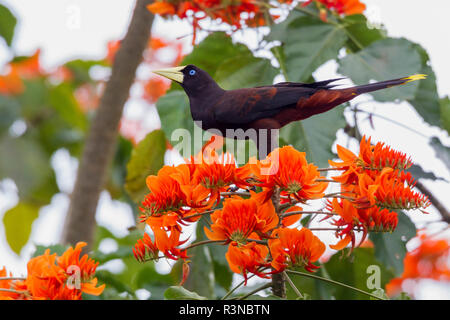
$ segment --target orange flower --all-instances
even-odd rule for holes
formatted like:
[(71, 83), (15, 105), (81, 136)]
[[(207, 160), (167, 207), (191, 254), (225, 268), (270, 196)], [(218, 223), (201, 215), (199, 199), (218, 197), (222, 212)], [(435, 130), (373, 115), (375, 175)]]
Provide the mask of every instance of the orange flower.
[(369, 231), (382, 232), (392, 232), (396, 227), (398, 222), (397, 213), (385, 209), (381, 209), (376, 206), (366, 209), (356, 208), (352, 202), (345, 199), (339, 200), (335, 197), (332, 201), (328, 201), (327, 209), (337, 214), (341, 217), (333, 222), (333, 224), (341, 228), (336, 234), (341, 239), (336, 245), (330, 245), (330, 248), (337, 250), (341, 250), (347, 246), (352, 241), (352, 250), (355, 246), (355, 239), (354, 228), (359, 229), (364, 232), (360, 243), (363, 243)]
[(402, 283), (407, 279), (434, 279), (440, 281), (450, 281), (450, 270), (448, 262), (450, 255), (450, 247), (448, 239), (435, 239), (423, 233), (418, 236), (420, 240), (420, 245), (415, 249), (407, 253), (404, 259), (404, 271), (401, 277), (393, 279), (386, 285), (386, 292), (388, 296), (394, 296), (398, 294), (402, 291)]
[[(253, 0), (230, 1), (225, 3), (224, 1), (216, 0), (185, 1), (183, 0), (162, 0), (147, 6), (148, 10), (155, 14), (159, 14), (163, 16), (176, 15), (182, 19), (189, 18), (193, 28), (193, 44), (195, 44), (197, 30), (201, 28), (198, 21), (208, 17), (214, 20), (218, 20), (231, 26), (235, 31), (245, 26), (252, 27), (258, 27), (266, 24), (265, 14), (270, 15), (269, 6), (261, 5), (257, 2)], [(280, 3), (291, 3), (293, 0), (281, 0)]]
[(154, 14), (164, 15), (169, 14), (175, 14), (175, 8), (172, 4), (165, 2), (155, 2), (147, 6), (147, 9)]
[(425, 195), (415, 192), (400, 179), (397, 171), (395, 171), (391, 168), (384, 168), (379, 175), (372, 179), (370, 175), (363, 173), (358, 175), (358, 186), (354, 190), (356, 197), (355, 203), (362, 208), (366, 208), (375, 205), (382, 207), (394, 209), (424, 209), (431, 205), (430, 200)]
[(75, 247), (76, 248), (69, 247), (61, 256), (57, 258), (57, 262), (58, 266), (67, 271), (72, 266), (79, 266), (81, 279), (83, 281), (90, 279), (95, 273), (95, 271), (99, 263), (90, 258), (85, 254), (80, 258), (81, 253), (83, 248), (88, 244), (84, 242), (78, 242)]
[[(322, 4), (328, 8), (329, 9), (335, 10), (337, 13), (342, 14), (348, 15), (357, 14), (362, 14), (365, 9), (366, 9), (366, 5), (362, 3), (358, 0), (315, 0), (318, 2)], [(314, 0), (309, 0), (302, 5), (304, 6), (310, 4)]]
[(178, 260), (180, 258), (184, 259), (187, 258), (186, 251), (178, 247), (182, 245), (189, 239), (184, 240), (180, 240), (181, 231), (178, 225), (166, 230), (162, 225), (158, 225), (155, 221), (151, 225), (151, 226), (155, 239), (155, 245), (159, 251), (163, 252), (164, 255), (169, 258), (174, 260)]
[(87, 254), (80, 258), (81, 250), (87, 243), (80, 242), (76, 245), (75, 249), (71, 247), (64, 252), (62, 256), (58, 257), (56, 253), (50, 255), (50, 249), (47, 249), (44, 254), (30, 259), (27, 265), (28, 274), (25, 280), (15, 281), (10, 286), (19, 293), (14, 299), (27, 299), (42, 300), (46, 299), (55, 300), (80, 300), (82, 297), (82, 293), (95, 295), (99, 295), (103, 292), (105, 285), (97, 287), (97, 278), (93, 278), (98, 263), (89, 258)]
[(236, 242), (232, 242), (229, 246), (226, 254), (226, 258), (229, 264), (231, 270), (236, 273), (243, 275), (245, 280), (245, 286), (248, 278), (247, 274), (251, 272), (263, 278), (270, 278), (267, 274), (262, 272), (261, 268), (267, 267), (270, 265), (267, 261), (267, 256), (269, 252), (267, 246), (258, 244), (254, 242), (250, 242), (244, 245), (239, 246)]
[[(280, 189), (280, 194), (283, 196), (293, 197), (297, 201), (304, 203), (308, 200), (322, 198), (329, 183), (316, 181), (323, 178), (315, 165), (307, 162), (305, 153), (296, 150), (290, 146), (286, 146), (275, 150), (269, 154), (266, 160), (261, 162), (259, 179), (261, 182), (259, 186), (270, 189), (267, 192), (267, 200), (273, 193), (274, 187), (278, 186)], [(267, 167), (262, 171), (263, 165)]]
[(160, 216), (170, 211), (173, 212), (182, 212), (185, 198), (183, 192), (181, 191), (179, 183), (170, 176), (176, 172), (175, 167), (166, 166), (160, 169), (157, 176), (152, 175), (147, 177), (146, 182), (147, 186), (150, 191), (142, 203), (143, 207), (140, 210), (145, 214), (144, 218), (150, 216)]
[[(20, 293), (11, 291), (11, 292), (5, 291), (8, 290), (16, 290), (18, 291), (15, 284), (15, 281), (11, 280), (0, 280), (0, 295), (0, 300), (13, 300), (20, 299), (21, 296)], [(11, 277), (12, 277), (12, 274), (7, 272), (6, 268), (4, 266), (0, 271), (0, 278)], [(7, 290), (3, 291), (1, 289), (5, 289)]]
[(27, 79), (31, 79), (43, 75), (43, 72), (41, 68), (39, 60), (40, 60), (40, 49), (37, 49), (35, 53), (32, 56), (21, 59), (18, 61), (14, 61), (10, 63), (11, 68), (17, 72), (21, 77)]
[(244, 200), (239, 198), (225, 199), (222, 210), (217, 210), (210, 216), (213, 223), (210, 230), (205, 227), (205, 233), (210, 240), (219, 240), (234, 241), (240, 244), (245, 244), (248, 238), (253, 237), (257, 239), (261, 236), (267, 236), (266, 233), (278, 225), (278, 217), (271, 202), (267, 202), (263, 205), (258, 206), (258, 203), (252, 198)]
[(25, 88), (23, 83), (18, 72), (14, 69), (7, 74), (5, 75), (0, 75), (0, 94), (3, 95), (15, 95), (19, 94), (23, 92)]
[(404, 173), (404, 170), (410, 168), (412, 164), (411, 158), (405, 154), (392, 149), (391, 147), (387, 146), (383, 143), (378, 143), (374, 146), (371, 145), (370, 138), (366, 139), (364, 135), (360, 143), (359, 156), (357, 156), (349, 150), (339, 145), (337, 147), (338, 156), (344, 162), (339, 162), (329, 161), (330, 165), (346, 171), (341, 176), (332, 178), (344, 184), (350, 184), (357, 181), (357, 175), (364, 172), (373, 178), (380, 173), (384, 168), (390, 168), (395, 169), (402, 181), (406, 181), (409, 184), (413, 184), (413, 179), (409, 173)]
[(144, 87), (144, 97), (148, 102), (152, 104), (156, 102), (159, 98), (160, 97), (166, 93), (170, 86), (170, 82), (167, 81), (160, 77), (156, 78), (152, 78), (145, 82)]
[(300, 230), (297, 229), (281, 228), (275, 230), (271, 235), (278, 238), (274, 239), (269, 239), (269, 245), (270, 251), (273, 258), (271, 265), (276, 271), (281, 272), (287, 267), (302, 267), (311, 272), (318, 267), (311, 263), (316, 261), (321, 257), (325, 250), (325, 245), (308, 229), (304, 228)]

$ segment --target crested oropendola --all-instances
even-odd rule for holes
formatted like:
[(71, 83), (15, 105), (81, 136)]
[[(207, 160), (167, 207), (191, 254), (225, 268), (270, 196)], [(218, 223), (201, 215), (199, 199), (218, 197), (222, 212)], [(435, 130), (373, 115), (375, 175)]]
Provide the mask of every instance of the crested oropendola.
[[(362, 94), (407, 83), (413, 81), (426, 78), (424, 74), (418, 74), (401, 78), (341, 89), (334, 89), (335, 85), (331, 83), (344, 78), (333, 79), (310, 83), (283, 82), (271, 85), (231, 90), (223, 90), (207, 72), (193, 65), (189, 65), (152, 71), (176, 82), (182, 86), (189, 98), (191, 114), (194, 121), (199, 122), (203, 130), (217, 129), (225, 137), (237, 139), (244, 139), (253, 138), (258, 148), (260, 158), (264, 158), (275, 146), (271, 144), (277, 137), (274, 129), (279, 129), (291, 122), (305, 119), (327, 111)], [(257, 132), (266, 129), (267, 136), (261, 135), (255, 137), (241, 132), (254, 128)], [(237, 130), (242, 134), (236, 134)]]

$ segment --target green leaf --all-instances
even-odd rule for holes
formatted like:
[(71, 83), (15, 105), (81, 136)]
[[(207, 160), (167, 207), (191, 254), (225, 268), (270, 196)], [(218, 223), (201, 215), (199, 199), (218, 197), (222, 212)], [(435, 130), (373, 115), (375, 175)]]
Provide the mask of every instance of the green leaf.
[(60, 256), (61, 255), (67, 250), (68, 246), (64, 246), (60, 244), (54, 244), (56, 245), (44, 246), (40, 245), (36, 245), (36, 249), (32, 257), (36, 257), (44, 254), (47, 249), (50, 249), (51, 254), (56, 253)]
[(7, 135), (0, 137), (0, 150), (8, 150), (8, 152), (3, 152), (0, 158), (0, 178), (9, 178), (13, 179), (18, 189), (20, 200), (38, 202), (43, 205), (48, 203), (52, 195), (58, 191), (53, 170), (50, 165), (49, 160), (49, 155), (46, 154), (39, 143), (25, 134), (17, 138), (13, 138)]
[[(340, 66), (338, 72), (351, 78), (355, 84), (360, 85), (369, 83), (373, 80), (377, 81), (381, 81), (399, 78), (419, 73), (422, 69), (421, 57), (414, 44), (405, 39), (400, 39), (388, 38), (373, 42), (371, 45), (356, 53), (348, 55), (339, 61)], [(398, 86), (370, 93), (376, 100), (384, 102), (390, 101), (414, 99), (418, 89), (419, 83), (415, 81), (402, 86)]]
[(361, 14), (355, 14), (346, 16), (342, 19), (344, 23), (347, 34), (349, 38), (347, 42), (348, 47), (350, 48), (352, 52), (356, 52), (368, 46), (372, 43), (378, 40), (382, 39), (386, 37), (387, 31), (383, 29), (381, 29), (374, 27), (369, 27), (369, 22), (365, 16)]
[(0, 134), (4, 134), (11, 126), (15, 121), (20, 119), (20, 105), (17, 100), (11, 97), (4, 96), (0, 95)]
[(409, 102), (424, 120), (430, 124), (435, 126), (442, 127), (443, 121), (441, 118), (441, 108), (438, 93), (437, 91), (436, 76), (430, 64), (429, 56), (428, 55), (424, 48), (417, 44), (414, 44), (415, 48), (421, 55), (422, 66), (419, 73), (427, 75), (428, 78), (418, 81), (418, 88), (413, 99), (408, 100)]
[(76, 86), (80, 85), (84, 83), (91, 82), (93, 81), (91, 76), (90, 71), (93, 66), (99, 66), (108, 67), (108, 64), (103, 60), (85, 60), (77, 59), (68, 62), (63, 65), (71, 71), (74, 77), (74, 82)]
[[(394, 277), (394, 274), (377, 258), (373, 248), (356, 248), (350, 257), (342, 256), (338, 251), (325, 265), (326, 269), (331, 279), (354, 287), (367, 292), (372, 293), (377, 290), (384, 288), (387, 283)], [(347, 288), (330, 284), (325, 284), (331, 291), (333, 296), (337, 299), (362, 299), (369, 300), (369, 296)], [(379, 288), (373, 287), (379, 284)]]
[(213, 264), (214, 272), (214, 277), (215, 281), (227, 291), (231, 289), (232, 282), (234, 273), (232, 272), (226, 259), (225, 255), (228, 249), (227, 246), (216, 245), (208, 245), (212, 260)]
[(73, 88), (67, 83), (63, 83), (59, 85), (50, 89), (49, 94), (49, 101), (50, 105), (54, 108), (59, 115), (66, 123), (72, 127), (77, 128), (83, 131), (86, 131), (88, 123), (87, 119), (85, 115), (81, 110), (74, 96), (73, 92)]
[[(186, 289), (197, 292), (197, 293), (210, 299), (215, 299), (215, 294), (214, 290), (215, 284), (214, 269), (213, 264), (210, 247), (205, 245), (201, 245), (190, 250), (191, 259), (190, 266), (190, 272), (185, 284)], [(196, 241), (200, 241), (205, 240), (204, 230), (205, 222), (205, 216), (197, 223), (196, 230)], [(216, 248), (211, 248), (213, 251)]]
[(403, 271), (403, 261), (407, 251), (406, 248), (406, 243), (416, 235), (416, 229), (414, 224), (406, 214), (402, 212), (398, 212), (398, 225), (394, 232), (390, 233), (370, 233), (369, 238), (374, 243), (375, 251), (375, 257), (397, 276), (401, 275)]
[(31, 232), (32, 228), (32, 224), (38, 216), (39, 211), (39, 207), (33, 204), (23, 202), (19, 202), (15, 207), (11, 209), (6, 212), (3, 218), (4, 227), (5, 229), (6, 239), (10, 247), (15, 253), (19, 255), (22, 248), (28, 242)]
[(146, 193), (148, 193), (148, 189), (146, 185), (146, 177), (149, 175), (156, 175), (159, 170), (164, 164), (164, 156), (166, 148), (166, 139), (164, 133), (160, 130), (155, 130), (147, 135), (136, 147), (132, 152), (130, 160), (127, 166), (127, 175), (125, 187), (133, 200), (138, 203), (142, 201)]
[(120, 136), (119, 138), (113, 162), (111, 166), (106, 188), (111, 195), (112, 199), (118, 199), (128, 201), (129, 199), (126, 193), (124, 187), (126, 180), (127, 171), (126, 170), (126, 166), (130, 159), (132, 150), (133, 150), (133, 145), (131, 141)]
[(267, 85), (271, 85), (275, 76), (280, 72), (271, 65), (269, 60), (262, 58), (256, 58), (249, 50), (245, 53), (226, 60), (221, 64), (219, 66), (215, 74), (215, 80), (225, 89), (229, 90), (241, 88)]
[(161, 122), (161, 128), (164, 132), (167, 138), (175, 148), (180, 142), (183, 146), (185, 144), (191, 148), (192, 141), (183, 141), (185, 136), (182, 131), (179, 131), (181, 136), (178, 136), (176, 130), (186, 130), (189, 134), (188, 137), (195, 138), (193, 134), (195, 125), (191, 115), (188, 98), (184, 91), (174, 90), (169, 92), (158, 100), (156, 105)]
[[(191, 64), (195, 65), (209, 73), (212, 77), (216, 72), (218, 67), (225, 61), (236, 56), (243, 54), (247, 54), (249, 50), (244, 44), (233, 44), (232, 38), (224, 32), (214, 32), (207, 37), (195, 47), (193, 51), (183, 59), (181, 65), (186, 65)], [(182, 87), (177, 85), (178, 89)]]
[(442, 126), (450, 135), (450, 99), (447, 95), (447, 97), (440, 99), (440, 110), (442, 125)]
[(6, 7), (5, 6), (0, 4), (0, 37), (4, 38), (8, 46), (11, 46), (14, 34), (15, 27), (17, 22), (17, 20), (10, 10)]
[(297, 150), (304, 152), (306, 152), (308, 160), (313, 162), (320, 167), (328, 167), (328, 160), (333, 158), (334, 156), (331, 150), (333, 144), (336, 139), (336, 133), (339, 129), (344, 127), (346, 123), (343, 114), (344, 107), (340, 106), (324, 113), (312, 117), (302, 121), (292, 123), (281, 129), (280, 136), (283, 140), (292, 145)]
[(430, 144), (433, 148), (436, 154), (436, 157), (440, 159), (446, 166), (450, 171), (450, 148), (446, 146), (443, 145), (440, 140), (436, 137), (432, 137), (430, 143)]
[(170, 286), (164, 293), (164, 298), (167, 300), (207, 300), (207, 298), (201, 296), (194, 292), (192, 292), (180, 286)]
[(308, 80), (313, 72), (321, 65), (329, 60), (337, 58), (339, 51), (343, 46), (347, 40), (347, 35), (342, 25), (327, 24), (316, 18), (308, 16), (302, 13), (295, 12), (293, 16), (278, 24), (273, 26), (270, 33), (265, 39), (269, 41), (281, 41), (283, 52), (285, 58), (284, 65), (286, 69), (287, 77), (286, 81), (302, 82)]

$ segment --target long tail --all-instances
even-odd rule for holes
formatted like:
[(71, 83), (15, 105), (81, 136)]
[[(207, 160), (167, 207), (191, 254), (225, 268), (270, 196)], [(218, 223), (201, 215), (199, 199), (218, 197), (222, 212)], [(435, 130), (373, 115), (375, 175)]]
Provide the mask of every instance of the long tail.
[(325, 112), (343, 103), (351, 100), (361, 94), (387, 88), (426, 78), (426, 75), (422, 74), (417, 74), (411, 76), (363, 85), (348, 88), (340, 89), (317, 88), (318, 90), (308, 98), (303, 98), (298, 101), (296, 105), (296, 109), (295, 113), (288, 111), (277, 116), (277, 120), (283, 126), (293, 121), (305, 119), (317, 114)]
[(391, 87), (405, 84), (414, 81), (423, 79), (427, 78), (425, 74), (416, 74), (414, 75), (397, 79), (390, 80), (373, 83), (359, 86), (356, 86), (352, 89), (356, 90), (357, 95), (374, 91)]

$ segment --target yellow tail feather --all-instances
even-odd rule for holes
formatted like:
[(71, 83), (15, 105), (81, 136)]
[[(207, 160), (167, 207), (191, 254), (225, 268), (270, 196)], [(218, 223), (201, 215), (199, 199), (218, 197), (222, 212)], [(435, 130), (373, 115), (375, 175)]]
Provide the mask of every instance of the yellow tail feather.
[(404, 82), (407, 83), (413, 81), (419, 80), (426, 79), (427, 75), (423, 74), (414, 74), (416, 75), (412, 75), (404, 78), (403, 79), (408, 81)]

